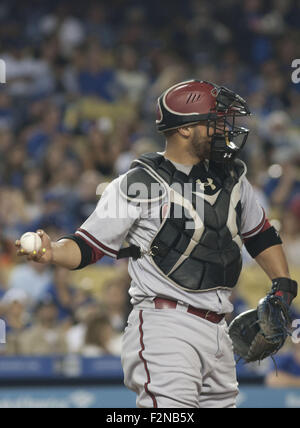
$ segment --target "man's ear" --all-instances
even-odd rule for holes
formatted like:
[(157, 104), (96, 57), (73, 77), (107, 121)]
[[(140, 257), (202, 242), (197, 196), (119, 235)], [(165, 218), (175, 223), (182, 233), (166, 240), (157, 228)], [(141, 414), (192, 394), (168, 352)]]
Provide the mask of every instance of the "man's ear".
[(178, 128), (177, 130), (180, 135), (185, 138), (189, 138), (190, 137), (192, 132), (192, 128), (190, 127), (180, 127), (182, 128)]

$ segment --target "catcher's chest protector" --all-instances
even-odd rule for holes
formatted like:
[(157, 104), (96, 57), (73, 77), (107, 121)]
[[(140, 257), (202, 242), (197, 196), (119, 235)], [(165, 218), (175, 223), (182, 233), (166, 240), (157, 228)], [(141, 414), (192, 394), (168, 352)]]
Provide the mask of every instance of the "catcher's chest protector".
[[(242, 245), (241, 232), (241, 213), (240, 190), (241, 178), (246, 172), (246, 167), (239, 159), (233, 163), (226, 174), (218, 164), (211, 165), (208, 171), (204, 163), (194, 166), (188, 176), (176, 169), (172, 163), (157, 153), (151, 153), (143, 156), (132, 164), (133, 170), (129, 173), (127, 186), (137, 180), (142, 181), (149, 187), (153, 183), (159, 183), (164, 192), (168, 194), (168, 204), (161, 208), (161, 227), (151, 244), (151, 256), (152, 262), (160, 271), (164, 275), (177, 286), (188, 291), (199, 292), (212, 289), (225, 288), (233, 288), (237, 283), (242, 267), (241, 249)], [(189, 197), (186, 197), (187, 189)]]

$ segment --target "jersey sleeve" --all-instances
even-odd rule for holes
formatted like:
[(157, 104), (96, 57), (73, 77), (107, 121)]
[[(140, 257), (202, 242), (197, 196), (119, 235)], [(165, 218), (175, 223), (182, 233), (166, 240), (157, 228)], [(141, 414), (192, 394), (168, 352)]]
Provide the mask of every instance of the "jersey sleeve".
[(124, 242), (131, 228), (141, 215), (141, 209), (138, 205), (130, 203), (120, 194), (120, 181), (123, 177), (123, 175), (108, 185), (103, 193), (101, 198), (95, 210), (76, 232), (76, 235), (82, 237), (92, 248), (116, 259), (118, 253)]
[(254, 236), (263, 231), (266, 225), (267, 220), (265, 212), (261, 205), (259, 203), (257, 199), (253, 188), (246, 177), (243, 177), (241, 185), (241, 195), (242, 215), (242, 219), (241, 230), (243, 239), (246, 240)]

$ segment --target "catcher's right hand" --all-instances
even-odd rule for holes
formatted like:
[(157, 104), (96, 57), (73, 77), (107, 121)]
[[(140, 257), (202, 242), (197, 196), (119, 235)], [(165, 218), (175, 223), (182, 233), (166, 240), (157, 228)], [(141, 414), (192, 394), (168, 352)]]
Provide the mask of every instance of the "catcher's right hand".
[(20, 239), (15, 242), (15, 245), (17, 249), (17, 254), (19, 257), (26, 256), (28, 261), (34, 261), (39, 263), (46, 264), (51, 263), (53, 256), (52, 251), (51, 240), (49, 236), (42, 230), (38, 230), (37, 233), (40, 237), (42, 241), (42, 246), (39, 252), (35, 253), (36, 252), (30, 253), (26, 252), (23, 248), (22, 250)]

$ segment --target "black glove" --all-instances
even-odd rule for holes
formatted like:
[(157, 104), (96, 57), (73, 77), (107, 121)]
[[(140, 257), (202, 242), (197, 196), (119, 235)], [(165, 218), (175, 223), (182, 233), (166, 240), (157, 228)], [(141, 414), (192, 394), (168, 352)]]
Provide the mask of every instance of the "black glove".
[(260, 301), (256, 310), (251, 310), (243, 313), (233, 320), (229, 327), (229, 333), (232, 340), (235, 354), (242, 358), (247, 362), (259, 361), (275, 354), (281, 349), (290, 333), (290, 325), (289, 306), (291, 302), (297, 295), (297, 283), (287, 278), (278, 278), (272, 281), (272, 291), (265, 298)]

